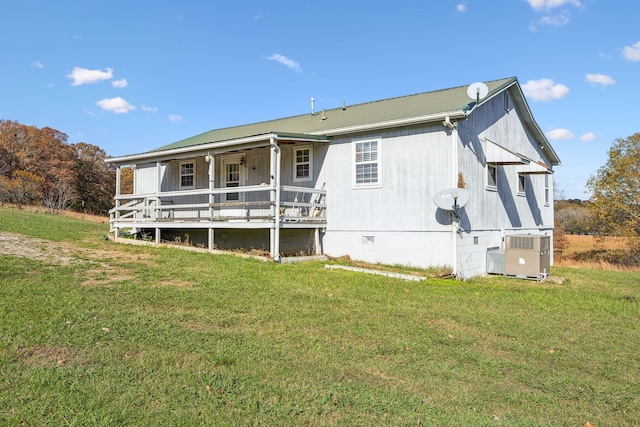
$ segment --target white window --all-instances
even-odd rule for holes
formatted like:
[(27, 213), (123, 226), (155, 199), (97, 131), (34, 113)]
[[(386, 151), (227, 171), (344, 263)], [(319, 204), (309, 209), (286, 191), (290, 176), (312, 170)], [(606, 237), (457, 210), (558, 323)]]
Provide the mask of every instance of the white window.
[(524, 174), (518, 174), (518, 195), (522, 195), (521, 196), (526, 194), (526, 175)]
[(302, 146), (294, 148), (293, 169), (294, 171), (293, 182), (311, 181), (313, 177), (313, 150), (311, 145), (306, 146)]
[(497, 165), (487, 164), (487, 188), (490, 189), (496, 190), (497, 188)]
[[(242, 156), (236, 155), (232, 155), (222, 159), (222, 186), (228, 188), (239, 187), (244, 186), (245, 181), (244, 176), (244, 172), (242, 164)], [(224, 194), (224, 201), (242, 201), (242, 194), (237, 192), (233, 192)]]
[(180, 162), (180, 189), (195, 189), (195, 163), (191, 161), (192, 162)]
[(545, 205), (549, 205), (550, 199), (550, 184), (549, 175), (545, 173), (544, 178), (545, 178), (544, 185), (544, 201)]
[(368, 139), (364, 140), (354, 141), (354, 185), (357, 187), (379, 187), (381, 184), (381, 139)]

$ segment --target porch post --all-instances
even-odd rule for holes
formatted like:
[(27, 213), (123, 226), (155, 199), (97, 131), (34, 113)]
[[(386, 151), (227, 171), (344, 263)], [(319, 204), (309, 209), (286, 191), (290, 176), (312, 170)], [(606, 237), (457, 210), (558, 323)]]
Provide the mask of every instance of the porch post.
[[(213, 157), (209, 152), (205, 157), (205, 159), (209, 164), (208, 172), (209, 176), (209, 190), (212, 191), (215, 189), (215, 162)], [(214, 236), (214, 228), (210, 227), (208, 230), (208, 248), (210, 251), (214, 249), (215, 245)], [(214, 213), (213, 204), (215, 201), (215, 197), (213, 193), (210, 193), (208, 198), (209, 202), (209, 221), (212, 222)]]
[(320, 229), (316, 227), (314, 231), (314, 233), (315, 255), (321, 255), (322, 250), (320, 242)]
[[(157, 178), (156, 193), (157, 204), (156, 208), (160, 208), (161, 204), (160, 194), (161, 192), (162, 173), (161, 168), (161, 162), (157, 160), (156, 165)], [(154, 214), (152, 217), (156, 220), (162, 216), (162, 212), (160, 209), (156, 209)]]
[(273, 204), (273, 212), (274, 222), (273, 226), (270, 230), (270, 255), (275, 261), (279, 261), (280, 257), (279, 253), (280, 251), (280, 153), (280, 149), (277, 143), (277, 139), (273, 136), (270, 140), (270, 145), (272, 148), (270, 159), (270, 200)]
[[(122, 195), (121, 194), (121, 167), (119, 164), (116, 168), (116, 176), (115, 207), (116, 209), (114, 214), (115, 222), (119, 222), (120, 212), (118, 209), (120, 206), (120, 200), (118, 196)], [(117, 238), (119, 237), (119, 228), (115, 226), (114, 231), (114, 237)]]

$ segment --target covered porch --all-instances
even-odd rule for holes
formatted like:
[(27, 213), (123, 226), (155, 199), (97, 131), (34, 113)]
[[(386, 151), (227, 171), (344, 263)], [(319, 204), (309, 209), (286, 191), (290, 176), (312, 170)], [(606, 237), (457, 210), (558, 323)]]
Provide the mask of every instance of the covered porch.
[[(323, 184), (317, 178), (328, 138), (315, 136), (272, 133), (253, 137), (170, 149), (119, 158), (109, 160), (116, 165), (116, 186), (115, 207), (110, 210), (110, 230), (118, 238), (125, 233), (142, 235), (159, 243), (183, 232), (200, 236), (200, 245), (211, 249), (242, 249), (243, 244), (264, 247), (274, 260), (291, 253), (322, 254), (322, 234), (326, 226), (327, 195)], [(125, 167), (133, 170), (133, 190), (130, 195), (122, 192), (122, 171)]]

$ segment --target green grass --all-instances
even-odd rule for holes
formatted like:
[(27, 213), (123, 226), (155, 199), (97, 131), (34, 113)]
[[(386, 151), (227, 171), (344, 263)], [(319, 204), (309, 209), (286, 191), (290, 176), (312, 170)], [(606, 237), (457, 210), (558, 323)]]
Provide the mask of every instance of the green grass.
[(637, 425), (640, 408), (640, 274), (554, 268), (553, 273), (568, 279), (562, 284), (493, 277), (462, 281), (437, 279), (413, 282), (326, 268), (320, 262), (281, 265), (230, 256), (215, 256), (166, 248), (131, 247), (101, 240), (107, 226), (50, 215), (27, 213), (0, 207), (0, 232), (16, 232), (69, 245), (76, 261), (63, 266), (17, 256), (0, 255), (0, 425), (342, 425), (581, 426), (588, 422), (601, 426)]

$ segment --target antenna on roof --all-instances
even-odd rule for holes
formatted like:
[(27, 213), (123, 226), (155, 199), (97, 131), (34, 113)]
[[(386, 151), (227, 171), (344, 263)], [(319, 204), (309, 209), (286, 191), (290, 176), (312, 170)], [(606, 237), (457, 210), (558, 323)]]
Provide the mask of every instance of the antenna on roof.
[(485, 83), (481, 82), (477, 82), (470, 85), (467, 90), (467, 94), (471, 99), (476, 101), (476, 105), (479, 104), (480, 100), (485, 98), (488, 94), (488, 87)]

